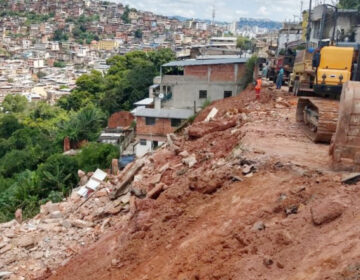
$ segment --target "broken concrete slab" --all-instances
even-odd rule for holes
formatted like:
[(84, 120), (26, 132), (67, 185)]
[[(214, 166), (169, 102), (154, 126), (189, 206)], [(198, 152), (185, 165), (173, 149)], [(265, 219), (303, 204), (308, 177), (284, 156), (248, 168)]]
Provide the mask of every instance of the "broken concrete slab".
[(214, 119), (214, 118), (217, 114), (218, 113), (218, 109), (215, 107), (213, 107), (209, 114), (207, 116), (205, 120), (205, 122), (209, 122), (210, 120)]
[(0, 278), (7, 277), (5, 276), (9, 276), (14, 273), (11, 272), (3, 271), (4, 272), (0, 272)]
[(189, 168), (193, 167), (197, 162), (195, 153), (194, 155), (193, 153), (192, 155), (188, 157), (183, 159), (182, 162), (188, 166)]
[(138, 160), (133, 163), (128, 165), (122, 172), (120, 176), (121, 180), (116, 187), (112, 191), (110, 194), (110, 198), (113, 200), (120, 196), (124, 191), (130, 182), (134, 179), (135, 175), (139, 172), (144, 165), (146, 160), (142, 159)]
[(15, 240), (15, 245), (19, 247), (28, 248), (33, 247), (35, 245), (36, 241), (34, 236), (30, 235), (23, 235)]
[(165, 188), (165, 184), (161, 183), (158, 184), (151, 190), (147, 193), (147, 198), (149, 198), (156, 199)]
[(350, 173), (352, 174), (347, 174), (343, 175), (341, 182), (345, 184), (351, 185), (354, 184), (358, 183), (360, 180), (360, 173)]
[(246, 165), (248, 164), (244, 165), (242, 168), (242, 171), (243, 175), (247, 175), (254, 172), (255, 170), (256, 172), (256, 170), (254, 165)]
[(89, 228), (94, 226), (95, 225), (91, 222), (85, 221), (79, 219), (75, 219), (73, 220), (69, 220), (69, 221), (72, 225), (72, 226), (80, 228)]

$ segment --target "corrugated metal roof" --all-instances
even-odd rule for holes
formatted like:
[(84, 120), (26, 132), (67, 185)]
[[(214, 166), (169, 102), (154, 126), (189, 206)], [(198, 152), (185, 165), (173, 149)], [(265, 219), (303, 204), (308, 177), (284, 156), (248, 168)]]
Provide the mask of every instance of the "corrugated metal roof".
[(193, 110), (181, 109), (155, 109), (145, 108), (136, 112), (135, 111), (135, 116), (140, 117), (146, 117), (165, 118), (187, 119), (190, 117), (194, 114)]
[(188, 66), (207, 65), (230, 64), (235, 64), (246, 63), (249, 58), (225, 58), (221, 59), (202, 59), (200, 60), (192, 59), (180, 61), (173, 61), (169, 63), (162, 65), (164, 67), (181, 67)]
[(145, 106), (153, 104), (153, 98), (147, 98), (143, 99), (133, 104), (136, 106)]

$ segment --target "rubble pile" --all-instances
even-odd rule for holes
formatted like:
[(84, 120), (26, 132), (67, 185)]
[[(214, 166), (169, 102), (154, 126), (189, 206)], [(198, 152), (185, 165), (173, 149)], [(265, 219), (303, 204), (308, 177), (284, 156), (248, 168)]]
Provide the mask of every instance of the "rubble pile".
[(115, 189), (123, 174), (115, 175), (106, 174), (108, 180), (99, 182), (98, 188), (94, 191), (89, 187), (84, 197), (80, 195), (82, 191), (91, 181), (93, 174), (79, 171), (80, 182), (82, 186), (73, 190), (69, 198), (60, 203), (49, 202), (41, 206), (40, 213), (32, 219), (24, 222), (14, 220), (4, 224), (0, 224), (0, 271), (7, 272), (8, 279), (29, 279), (39, 277), (56, 268), (60, 265), (64, 265), (73, 256), (77, 254), (84, 248), (97, 241), (100, 235), (115, 225), (114, 215), (117, 215), (116, 222), (120, 219), (125, 219), (130, 210), (130, 190), (126, 190), (122, 195), (118, 196), (114, 200), (110, 199), (111, 190)]
[(1, 226), (1, 246), (13, 249), (0, 254), (1, 272), (8, 273), (8, 279), (92, 280), (119, 279), (300, 279), (352, 279), (360, 262), (358, 236), (359, 226), (354, 218), (360, 215), (359, 183), (341, 184), (342, 176), (329, 170), (328, 149), (325, 145), (317, 145), (308, 140), (294, 121), (295, 99), (282, 92), (266, 89), (258, 102), (250, 89), (240, 96), (215, 102), (197, 117), (193, 125), (176, 135), (168, 135), (168, 143), (154, 153), (134, 162), (115, 175), (105, 174), (98, 170), (92, 174), (80, 174), (82, 187), (76, 189), (66, 201), (58, 204), (49, 203), (43, 206), (38, 216), (21, 224), (15, 221)]

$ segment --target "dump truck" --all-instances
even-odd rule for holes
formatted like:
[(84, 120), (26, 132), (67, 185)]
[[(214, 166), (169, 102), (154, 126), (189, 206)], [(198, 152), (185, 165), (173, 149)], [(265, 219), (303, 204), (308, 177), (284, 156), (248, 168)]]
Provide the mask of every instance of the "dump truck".
[(290, 76), (293, 71), (293, 67), (295, 59), (295, 56), (296, 52), (291, 49), (286, 49), (284, 55), (280, 55), (270, 61), (270, 65), (268, 73), (268, 77), (270, 81), (276, 82), (277, 76), (281, 68), (285, 69), (284, 70), (284, 74), (283, 81), (284, 83), (288, 83), (290, 79)]
[(298, 101), (296, 116), (297, 121), (304, 124), (305, 132), (314, 142), (330, 143), (333, 135), (336, 131), (339, 111), (339, 101), (343, 87), (343, 84), (349, 81), (359, 81), (359, 70), (357, 66), (359, 61), (359, 48), (357, 44), (349, 45), (327, 46), (316, 52), (312, 56), (312, 67), (309, 66), (310, 56), (305, 53), (302, 59), (297, 60), (303, 62), (302, 71), (299, 71), (300, 65), (295, 63), (294, 71), (292, 77), (294, 81), (294, 92), (296, 96), (301, 96)]
[(315, 78), (315, 72), (312, 66), (313, 53), (306, 50), (297, 51), (293, 67), (293, 71), (290, 75), (289, 82), (288, 87), (289, 85), (289, 92), (294, 92), (294, 95), (298, 96), (300, 91), (303, 95), (307, 92), (309, 92), (311, 96), (313, 92), (313, 85)]

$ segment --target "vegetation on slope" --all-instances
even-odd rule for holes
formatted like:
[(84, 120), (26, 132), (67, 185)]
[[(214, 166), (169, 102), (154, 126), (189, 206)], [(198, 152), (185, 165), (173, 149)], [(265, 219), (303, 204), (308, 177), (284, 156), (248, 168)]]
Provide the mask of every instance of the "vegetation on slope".
[[(153, 78), (159, 73), (160, 65), (174, 59), (173, 51), (166, 49), (150, 52), (135, 51), (122, 56), (114, 56), (107, 61), (110, 66), (108, 73), (104, 75), (96, 71), (83, 75), (77, 80), (76, 87), (69, 96), (61, 98), (56, 106), (51, 106), (43, 102), (29, 103), (25, 97), (18, 95), (8, 95), (3, 102), (0, 114), (0, 222), (4, 222), (13, 218), (15, 210), (21, 207), (25, 219), (34, 215), (39, 211), (39, 205), (50, 200), (54, 202), (62, 200), (78, 183), (77, 170), (93, 171), (97, 168), (109, 168), (111, 164), (111, 159), (119, 157), (119, 148), (113, 145), (96, 143), (101, 130), (106, 126), (107, 117), (113, 112), (131, 109), (133, 103), (147, 96), (148, 92), (148, 86), (152, 84)], [(88, 142), (78, 155), (73, 157), (63, 155), (63, 140), (67, 135), (73, 143), (81, 141)]]

